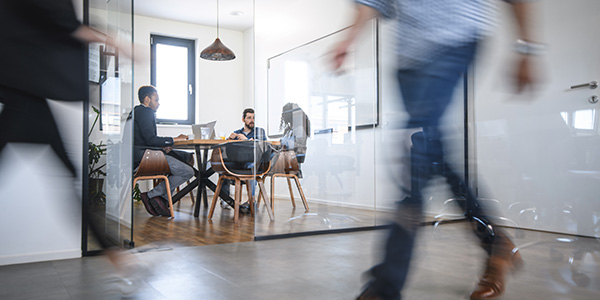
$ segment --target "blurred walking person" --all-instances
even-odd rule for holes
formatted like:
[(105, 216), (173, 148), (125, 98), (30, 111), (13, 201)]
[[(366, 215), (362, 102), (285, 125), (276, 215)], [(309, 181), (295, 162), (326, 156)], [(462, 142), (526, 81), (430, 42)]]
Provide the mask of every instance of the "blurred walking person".
[[(422, 216), (422, 190), (434, 174), (445, 177), (453, 193), (467, 198), (466, 216), (476, 224), (475, 230), (489, 256), (483, 276), (475, 289), (470, 295), (470, 299), (494, 299), (499, 297), (505, 289), (505, 279), (508, 272), (517, 268), (523, 263), (520, 254), (512, 252), (514, 246), (506, 234), (492, 224), (472, 192), (444, 160), (440, 120), (451, 101), (457, 84), (474, 59), (478, 42), (492, 31), (492, 0), (354, 0), (357, 5), (357, 14), (349, 35), (335, 50), (334, 67), (338, 68), (343, 64), (347, 51), (368, 20), (375, 17), (394, 19), (398, 22), (395, 29), (398, 65), (397, 78), (405, 108), (409, 116), (406, 128), (422, 128), (422, 134), (413, 136), (412, 162), (417, 164), (417, 168), (428, 171), (412, 174), (413, 187), (409, 196), (399, 203), (398, 212), (387, 239), (383, 261), (368, 272), (370, 280), (358, 299), (401, 299), (401, 292), (406, 280), (416, 235)], [(511, 3), (517, 25), (519, 38), (516, 42), (519, 58), (515, 76), (517, 90), (521, 91), (533, 82), (530, 69), (530, 55), (540, 50), (541, 46), (533, 42), (529, 31), (528, 16), (531, 4), (521, 0), (504, 0)]]
[[(0, 39), (2, 43), (0, 50), (0, 100), (2, 107), (0, 114), (0, 153), (8, 143), (20, 143), (49, 145), (72, 176), (76, 178), (76, 170), (68, 156), (54, 117), (46, 99), (64, 101), (82, 101), (87, 98), (88, 80), (86, 65), (88, 60), (85, 54), (85, 44), (93, 42), (100, 42), (115, 47), (107, 36), (84, 25), (77, 19), (72, 0), (0, 0)], [(103, 233), (103, 228), (94, 222), (89, 222), (89, 227), (108, 257), (118, 270), (131, 271), (131, 264), (126, 266), (122, 265), (133, 260), (121, 251), (116, 250)], [(131, 285), (131, 280), (123, 278), (126, 285)]]

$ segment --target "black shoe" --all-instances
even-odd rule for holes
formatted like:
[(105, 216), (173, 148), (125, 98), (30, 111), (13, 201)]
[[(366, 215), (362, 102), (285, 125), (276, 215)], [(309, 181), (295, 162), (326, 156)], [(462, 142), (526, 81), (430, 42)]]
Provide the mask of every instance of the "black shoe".
[(171, 217), (170, 210), (168, 205), (167, 200), (166, 200), (159, 196), (157, 196), (150, 199), (149, 198), (149, 202), (156, 212), (161, 216)]
[(150, 200), (147, 195), (147, 193), (141, 193), (140, 196), (143, 204), (148, 213), (154, 216), (158, 216), (159, 215), (152, 206), (149, 201)]
[(240, 213), (245, 214), (251, 214), (251, 211), (249, 202), (244, 202), (246, 203), (241, 204), (239, 208)]

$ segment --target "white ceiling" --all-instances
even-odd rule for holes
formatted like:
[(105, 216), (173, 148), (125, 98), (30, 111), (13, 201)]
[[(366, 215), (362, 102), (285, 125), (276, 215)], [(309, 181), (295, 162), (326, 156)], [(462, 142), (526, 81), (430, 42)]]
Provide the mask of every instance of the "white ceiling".
[[(134, 14), (152, 17), (179, 21), (216, 27), (217, 19), (217, 0), (134, 0)], [(222, 28), (240, 31), (245, 31), (253, 26), (254, 0), (219, 0), (219, 27)], [(243, 14), (238, 16), (232, 15), (233, 12), (242, 12)]]

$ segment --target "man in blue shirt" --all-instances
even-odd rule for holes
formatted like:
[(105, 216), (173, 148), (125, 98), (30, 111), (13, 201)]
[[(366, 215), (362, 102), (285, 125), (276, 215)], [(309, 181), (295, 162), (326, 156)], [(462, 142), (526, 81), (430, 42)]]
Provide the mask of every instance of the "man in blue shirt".
[[(234, 131), (227, 139), (234, 140), (257, 140), (262, 141), (266, 140), (266, 136), (264, 128), (255, 127), (255, 111), (251, 108), (246, 108), (243, 112), (243, 116), (242, 120), (245, 126), (240, 129)], [(241, 211), (249, 211), (249, 206), (248, 202), (241, 205)], [(250, 182), (252, 186), (250, 191), (254, 197), (255, 191), (255, 181), (251, 180)], [(227, 203), (226, 205), (222, 199), (221, 204), (221, 208), (228, 208)], [(252, 167), (253, 163), (247, 165), (250, 169)], [(227, 182), (224, 184), (231, 184), (231, 182)], [(229, 190), (228, 186), (225, 190)]]
[(266, 136), (265, 132), (263, 128), (255, 127), (254, 118), (255, 114), (253, 108), (246, 108), (243, 112), (243, 118), (244, 126), (240, 129), (236, 130), (230, 135), (228, 139), (239, 140), (266, 140)]

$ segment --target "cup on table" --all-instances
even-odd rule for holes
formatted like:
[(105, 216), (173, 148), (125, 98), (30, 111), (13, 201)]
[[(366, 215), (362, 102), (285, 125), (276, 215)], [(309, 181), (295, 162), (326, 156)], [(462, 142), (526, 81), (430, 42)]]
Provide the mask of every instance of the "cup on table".
[(222, 140), (226, 140), (227, 136), (226, 138), (226, 133), (222, 132), (219, 133), (219, 138)]

